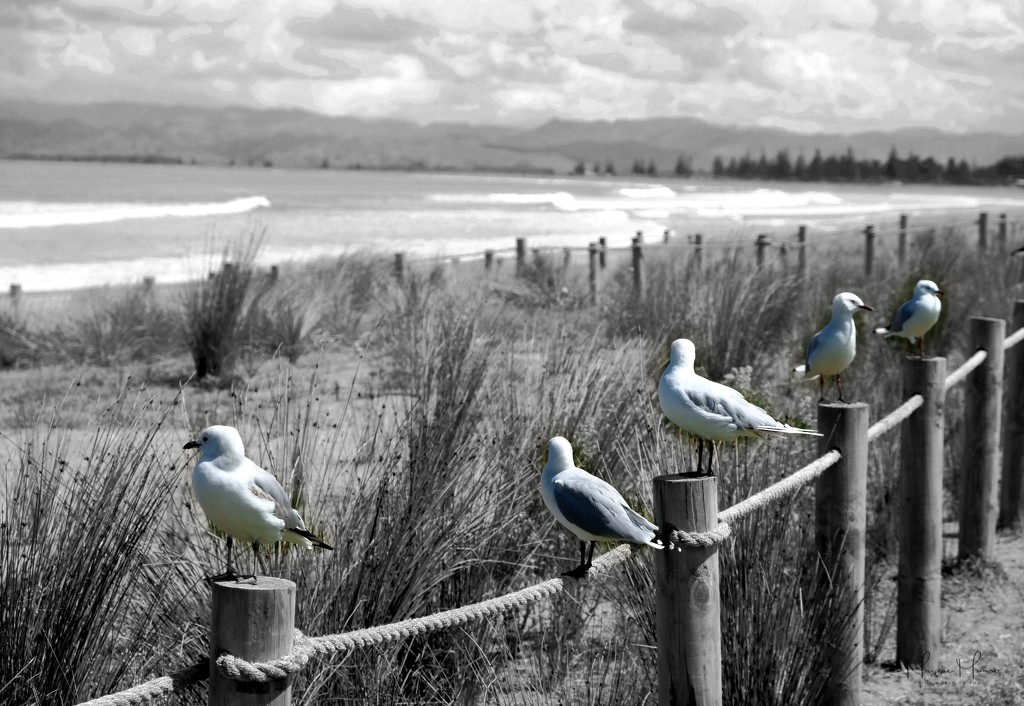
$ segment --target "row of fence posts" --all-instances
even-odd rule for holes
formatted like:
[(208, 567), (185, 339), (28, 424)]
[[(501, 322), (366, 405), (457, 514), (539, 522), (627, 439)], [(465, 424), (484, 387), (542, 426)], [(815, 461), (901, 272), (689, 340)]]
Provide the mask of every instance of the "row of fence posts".
[[(768, 250), (773, 246), (778, 248), (780, 261), (784, 269), (789, 269), (789, 252), (791, 248), (797, 251), (796, 273), (803, 278), (807, 271), (807, 226), (801, 224), (797, 231), (795, 241), (773, 242), (769, 234), (757, 234), (755, 241), (755, 261), (759, 268), (768, 265)], [(588, 245), (588, 279), (589, 297), (592, 304), (600, 302), (601, 272), (607, 268), (607, 238), (601, 237)], [(640, 298), (646, 297), (647, 281), (645, 269), (643, 232), (638, 231), (631, 244), (633, 285), (634, 294)], [(874, 225), (868, 225), (863, 229), (864, 245), (864, 270), (867, 277), (873, 274), (876, 257), (876, 233)], [(906, 262), (908, 246), (909, 220), (907, 214), (900, 214), (896, 263), (902, 267)], [(526, 269), (528, 248), (526, 237), (517, 237), (515, 243), (515, 275), (520, 278)], [(988, 246), (988, 213), (981, 212), (977, 221), (979, 250), (986, 251)], [(703, 267), (703, 235), (698, 233), (692, 236), (690, 241), (692, 257), (696, 267)], [(999, 216), (997, 243), (1000, 252), (1005, 252), (1009, 243), (1007, 217), (1005, 213)], [(395, 253), (394, 270), (396, 281), (405, 281), (405, 253)], [(486, 272), (493, 271), (497, 259), (495, 249), (484, 250), (483, 264)], [(572, 248), (563, 248), (563, 270), (570, 266)], [(671, 231), (665, 230), (663, 240), (665, 244), (671, 243)]]
[[(946, 363), (945, 358), (905, 358), (903, 365), (903, 399), (921, 394), (924, 404), (902, 423), (899, 488), (900, 506), (896, 662), (910, 668), (939, 664), (941, 645), (942, 492)], [(1024, 396), (1018, 394), (1024, 377), (1024, 344), (1019, 344), (1004, 357), (1005, 320), (971, 318), (972, 348), (986, 351), (986, 359), (966, 378), (964, 447), (959, 476), (959, 560), (994, 561), (996, 527), (1019, 527), (1024, 519)], [(824, 702), (849, 706), (860, 704), (863, 656), (863, 612), (869, 417), (867, 404), (822, 404), (818, 408), (818, 429), (824, 433), (818, 449), (823, 453), (838, 448), (841, 460), (815, 481), (816, 549), (827, 565), (838, 567), (832, 579), (846, 581), (839, 614), (851, 616), (838, 649), (842, 655)], [(660, 704), (722, 705), (718, 548), (685, 549), (677, 560), (672, 552), (655, 552)], [(687, 532), (707, 532), (718, 524), (716, 478), (679, 474), (656, 477), (654, 484), (655, 523), (671, 522)], [(1000, 454), (1004, 381), (1014, 392), (1007, 397), (1004, 454)], [(1024, 301), (1015, 302), (1011, 330), (1024, 329)]]
[[(897, 662), (908, 667), (939, 663), (941, 629), (942, 493), (946, 359), (907, 357), (903, 363), (903, 399), (921, 394), (924, 402), (902, 425), (899, 486), (900, 512), (897, 605)], [(972, 346), (988, 355), (966, 380), (964, 451), (958, 477), (961, 491), (959, 559), (994, 560), (995, 527), (1019, 526), (1024, 517), (1024, 395), (1008, 395), (1005, 451), (999, 468), (1004, 382), (1017, 391), (1024, 380), (1024, 343), (1003, 355), (1006, 322), (1000, 319), (971, 318)], [(869, 411), (865, 403), (823, 403), (818, 405), (819, 452), (840, 451), (840, 460), (814, 482), (816, 550), (828, 566), (838, 567), (831, 580), (845, 582), (837, 615), (849, 615), (842, 640), (834, 646), (839, 658), (825, 703), (853, 706), (861, 701)], [(722, 705), (720, 577), (717, 546), (673, 552), (654, 552), (659, 705)], [(263, 576), (257, 584), (227, 582), (214, 584), (211, 632), (210, 705), (290, 704), (291, 677), (264, 683), (236, 682), (220, 673), (214, 662), (222, 650), (249, 661), (267, 661), (287, 655), (293, 647), (295, 583)], [(708, 532), (718, 524), (717, 478), (683, 473), (658, 476), (654, 481), (654, 515), (656, 524), (670, 523), (687, 532)], [(1015, 302), (1011, 330), (1024, 329), (1024, 301)]]
[[(598, 304), (601, 278), (599, 272), (607, 267), (607, 239), (602, 237), (588, 246), (589, 268), (588, 282), (591, 303)], [(797, 251), (797, 274), (802, 277), (807, 273), (807, 226), (800, 225), (796, 234), (796, 242), (782, 242), (778, 244), (780, 261), (784, 269), (789, 269), (788, 254), (791, 247)], [(632, 242), (633, 289), (640, 299), (646, 296), (646, 277), (643, 247), (643, 232), (638, 231)], [(875, 258), (875, 227), (869, 224), (864, 230), (865, 275), (872, 276)], [(898, 266), (903, 266), (907, 257), (908, 219), (907, 214), (900, 214), (897, 258)], [(515, 275), (520, 278), (526, 269), (527, 239), (519, 236), (515, 242)], [(755, 244), (757, 266), (762, 267), (767, 264), (767, 250), (774, 245), (769, 234), (757, 234)], [(399, 284), (404, 284), (407, 266), (405, 252), (395, 252), (393, 262), (393, 275)], [(988, 213), (981, 212), (977, 221), (979, 250), (986, 251), (988, 243)], [(691, 236), (692, 256), (695, 266), (699, 268), (703, 266), (703, 235), (699, 233)], [(1005, 252), (1008, 244), (1008, 228), (1006, 213), (999, 216), (997, 243), (999, 252)], [(16, 308), (20, 303), (23, 286), (19, 283), (12, 283), (9, 288), (10, 301)], [(496, 250), (484, 250), (483, 259), (485, 271), (492, 272), (496, 262)], [(150, 293), (156, 283), (153, 275), (143, 278), (143, 290)], [(271, 265), (269, 279), (272, 284), (278, 281), (280, 272), (279, 265)], [(563, 248), (563, 269), (568, 269), (571, 259), (572, 248)], [(672, 236), (671, 230), (664, 230), (663, 244), (670, 244)], [(229, 271), (234, 265), (225, 262), (224, 269)]]

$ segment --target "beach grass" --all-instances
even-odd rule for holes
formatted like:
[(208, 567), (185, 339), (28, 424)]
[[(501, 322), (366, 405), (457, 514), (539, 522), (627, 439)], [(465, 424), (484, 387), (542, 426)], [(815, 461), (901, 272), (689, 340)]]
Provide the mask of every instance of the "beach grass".
[[(250, 457), (275, 473), (312, 530), (336, 547), (332, 553), (274, 546), (267, 557), (271, 571), (298, 583), (297, 626), (311, 636), (392, 622), (489, 598), (557, 575), (575, 564), (576, 542), (546, 513), (537, 488), (547, 440), (557, 434), (571, 440), (580, 465), (613, 483), (634, 507), (649, 515), (652, 477), (693, 468), (694, 447), (660, 415), (654, 391), (673, 337), (693, 338), (703, 373), (739, 387), (782, 419), (813, 426), (818, 387), (790, 379), (811, 334), (825, 323), (835, 292), (853, 290), (877, 309), (874, 319), (860, 321), (860, 349), (845, 386), (848, 398), (868, 402), (875, 420), (900, 402), (900, 346), (873, 336), (919, 277), (933, 278), (948, 292), (941, 324), (928, 341), (928, 352), (948, 356), (951, 369), (969, 355), (968, 316), (1008, 316), (1020, 272), (1012, 260), (951, 249), (947, 232), (921, 237), (904, 272), (886, 264), (869, 279), (849, 245), (818, 253), (805, 278), (778, 263), (759, 269), (748, 252), (709, 249), (699, 266), (686, 248), (667, 248), (648, 260), (648, 297), (637, 300), (625, 258), (613, 258), (602, 276), (600, 305), (590, 307), (586, 264), (562, 268), (561, 253), (537, 254), (517, 279), (508, 265), (488, 275), (479, 262), (418, 263), (398, 284), (386, 263), (362, 256), (282, 269), (275, 283), (254, 268), (249, 250), (230, 258), (235, 267), (168, 293), (128, 290), (75, 299), (35, 316), (28, 309), (0, 311), (0, 469), (3, 473), (0, 703), (76, 703), (191, 664), (206, 654), (210, 596), (202, 577), (222, 569), (224, 544), (194, 502), (183, 443), (208, 423), (238, 426)], [(651, 559), (641, 552), (619, 574), (506, 616), (314, 663), (296, 680), (294, 703), (650, 704), (657, 692)], [(821, 588), (823, 567), (808, 547), (809, 492), (742, 522), (721, 553), (726, 703), (816, 703), (833, 667), (821, 647), (849, 619), (833, 610), (836, 593)], [(866, 647), (876, 662), (891, 650), (898, 434), (872, 445), (869, 476)], [(720, 507), (727, 507), (816, 457), (816, 446), (803, 440), (741, 443), (721, 448)], [(955, 468), (962, 446), (962, 401), (955, 392), (947, 401), (947, 468)], [(1007, 670), (993, 688), (1009, 693), (1016, 678)], [(183, 694), (181, 703), (205, 703), (204, 689)], [(956, 483), (948, 482), (947, 516), (956, 509)]]

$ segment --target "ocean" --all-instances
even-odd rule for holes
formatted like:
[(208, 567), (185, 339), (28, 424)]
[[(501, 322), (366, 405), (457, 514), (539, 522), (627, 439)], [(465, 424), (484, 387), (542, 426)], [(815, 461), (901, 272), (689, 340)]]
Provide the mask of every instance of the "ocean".
[(800, 224), (808, 226), (809, 239), (857, 234), (870, 222), (880, 231), (895, 228), (901, 213), (907, 214), (913, 227), (948, 225), (970, 227), (981, 210), (989, 211), (992, 225), (1000, 212), (1019, 222), (1024, 216), (1024, 191), (1019, 188), (737, 182), (664, 178), (546, 177), (481, 174), (424, 173), (0, 160), (0, 292), (17, 282), (25, 292), (62, 290), (139, 281), (148, 275), (167, 283), (203, 276), (226, 248), (245, 244), (253, 234), (263, 234), (260, 264), (307, 260), (358, 252), (406, 252), (412, 257), (479, 257), (485, 249), (508, 250), (523, 236), (531, 247), (582, 247), (603, 236), (611, 248), (628, 245), (637, 230), (659, 242), (667, 229), (679, 238), (701, 231), (706, 241), (751, 239), (762, 232), (789, 237)]

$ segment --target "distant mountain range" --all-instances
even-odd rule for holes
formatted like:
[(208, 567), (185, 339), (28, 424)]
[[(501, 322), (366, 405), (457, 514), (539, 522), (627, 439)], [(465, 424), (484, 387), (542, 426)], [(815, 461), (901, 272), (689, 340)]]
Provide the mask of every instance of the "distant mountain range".
[(4, 103), (0, 105), (0, 156), (146, 159), (221, 164), (242, 164), (304, 167), (481, 170), (568, 173), (581, 162), (605, 166), (611, 162), (619, 174), (628, 173), (636, 160), (654, 161), (660, 171), (671, 172), (680, 155), (688, 159), (696, 170), (709, 170), (716, 155), (725, 159), (788, 150), (792, 159), (802, 153), (809, 159), (817, 149), (825, 156), (844, 154), (851, 148), (856, 158), (885, 160), (893, 147), (902, 156), (912, 153), (944, 162), (950, 158), (987, 166), (1006, 156), (1024, 154), (1024, 136), (993, 133), (954, 134), (932, 129), (905, 129), (889, 132), (808, 135), (777, 129), (717, 125), (691, 118), (663, 118), (590, 122), (554, 120), (533, 129), (453, 123), (418, 124), (396, 120), (332, 117), (296, 110), (259, 110), (237, 107), (213, 108), (122, 103), (68, 106), (38, 103)]

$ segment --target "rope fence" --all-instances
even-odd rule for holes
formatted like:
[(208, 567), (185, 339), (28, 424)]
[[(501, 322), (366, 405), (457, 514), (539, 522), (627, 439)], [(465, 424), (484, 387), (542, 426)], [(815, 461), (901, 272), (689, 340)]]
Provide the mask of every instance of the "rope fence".
[[(232, 680), (258, 682), (280, 679), (299, 672), (314, 658), (397, 641), (420, 635), (449, 629), (487, 618), (504, 614), (549, 598), (575, 584), (577, 580), (558, 577), (491, 599), (430, 615), (338, 634), (310, 637), (296, 630), (292, 652), (280, 658), (264, 662), (251, 662), (227, 653), (218, 655), (215, 662), (220, 673)], [(673, 544), (690, 549), (709, 549), (732, 537), (732, 525), (756, 511), (793, 494), (807, 484), (820, 478), (827, 470), (846, 461), (841, 450), (833, 448), (803, 467), (766, 488), (717, 514), (717, 525), (705, 532), (686, 532), (676, 529), (668, 537)], [(152, 702), (209, 677), (209, 661), (204, 661), (168, 676), (160, 677), (118, 693), (87, 701), (81, 706), (130, 706)], [(927, 394), (914, 394), (866, 430), (864, 446), (901, 425), (928, 403)], [(628, 559), (635, 548), (624, 543), (593, 561), (590, 577), (600, 580)], [(992, 356), (984, 350), (979, 350), (938, 384), (944, 393), (963, 382)], [(1023, 323), (1012, 335), (1003, 338), (999, 355), (1024, 341)], [(1024, 302), (1017, 302), (1017, 316), (1024, 323)], [(945, 359), (917, 359), (922, 362), (941, 361)]]

